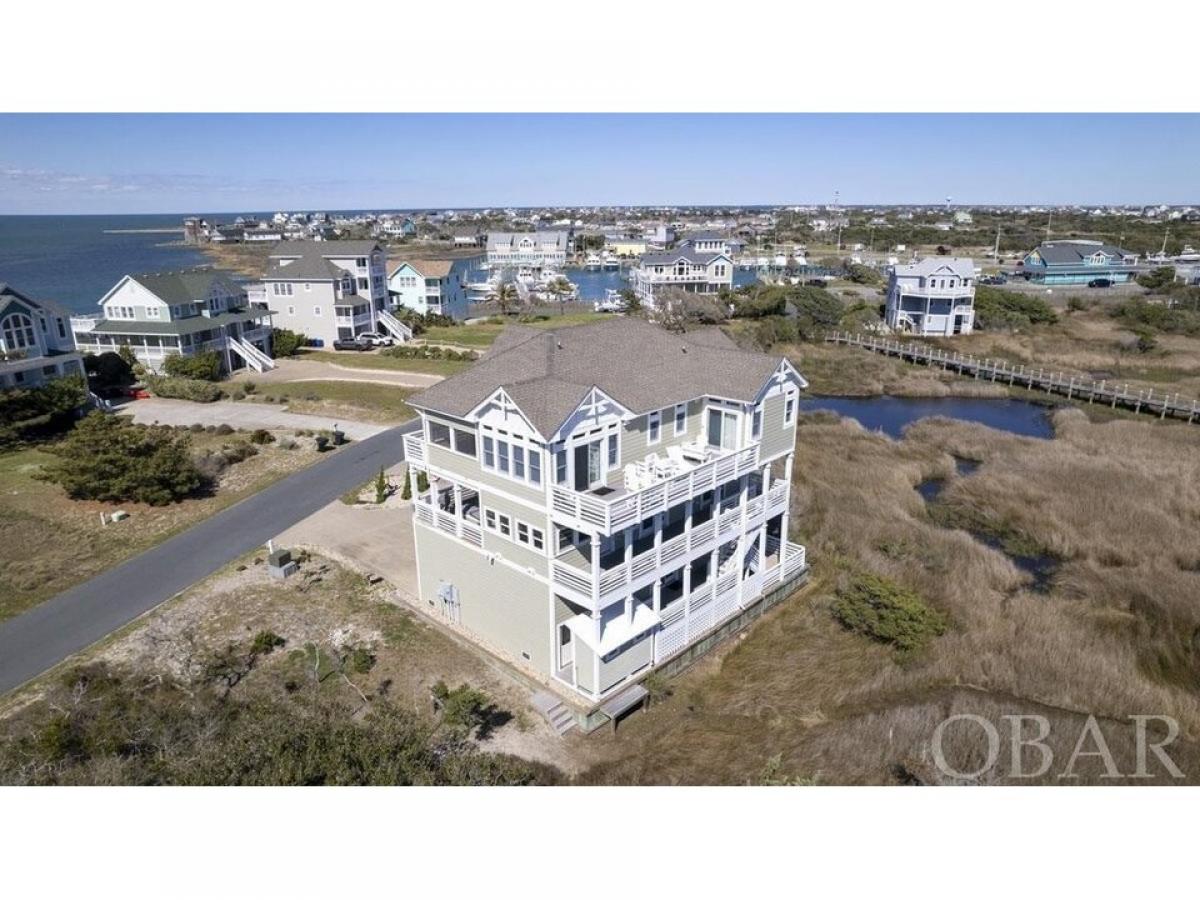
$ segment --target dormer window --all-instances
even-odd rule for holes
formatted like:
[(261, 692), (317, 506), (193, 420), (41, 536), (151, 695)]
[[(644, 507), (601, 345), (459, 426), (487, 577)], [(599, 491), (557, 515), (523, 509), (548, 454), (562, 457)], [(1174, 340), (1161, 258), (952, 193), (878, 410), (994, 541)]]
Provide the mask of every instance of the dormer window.
[(21, 313), (12, 313), (5, 318), (1, 326), (5, 344), (7, 350), (31, 348), (36, 346), (36, 340), (32, 320), (27, 316)]

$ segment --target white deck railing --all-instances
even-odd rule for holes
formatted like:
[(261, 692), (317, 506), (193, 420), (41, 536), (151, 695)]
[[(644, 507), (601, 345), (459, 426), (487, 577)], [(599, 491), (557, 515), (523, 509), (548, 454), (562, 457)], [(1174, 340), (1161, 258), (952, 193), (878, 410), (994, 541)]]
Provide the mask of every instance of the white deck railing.
[(410, 463), (422, 464), (426, 461), (424, 442), (424, 436), (420, 433), (411, 433), (404, 436), (404, 446), (405, 460)]
[[(761, 527), (765, 519), (783, 512), (787, 507), (788, 484), (779, 482), (767, 494), (758, 496), (747, 503), (744, 525), (741, 506), (716, 515), (703, 523), (633, 557), (601, 572), (599, 580), (599, 597), (602, 602), (612, 596), (638, 589), (644, 580), (663, 569), (676, 568), (686, 560), (711, 551), (720, 543), (739, 537), (744, 526), (749, 533)], [(555, 583), (573, 591), (590, 600), (593, 595), (592, 573), (569, 563), (561, 556), (552, 562), (552, 572)], [(777, 540), (767, 550), (777, 549)]]
[(730, 453), (635, 492), (626, 493), (607, 499), (576, 491), (561, 485), (555, 485), (552, 490), (553, 510), (556, 516), (568, 519), (580, 530), (608, 534), (660, 512), (733, 479), (754, 471), (758, 466), (759, 446), (755, 444), (748, 448)]

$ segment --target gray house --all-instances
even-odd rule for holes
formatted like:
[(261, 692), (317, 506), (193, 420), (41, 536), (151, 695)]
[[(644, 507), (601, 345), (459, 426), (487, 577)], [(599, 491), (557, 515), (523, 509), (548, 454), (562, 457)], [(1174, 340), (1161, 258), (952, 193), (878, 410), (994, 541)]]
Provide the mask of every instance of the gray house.
[(6, 283), (0, 282), (0, 389), (37, 386), (66, 375), (83, 375), (82, 359), (76, 349), (69, 325), (69, 315), (62, 307), (50, 301), (32, 299)]
[[(739, 350), (720, 330), (674, 335), (641, 320), (617, 318), (555, 332), (511, 325), (476, 365), (410, 398), (422, 419), (422, 430), (405, 438), (413, 491), (420, 602), (433, 614), (584, 708), (600, 704), (805, 572), (805, 550), (789, 540), (789, 503), (799, 393), (807, 384), (787, 359)], [(417, 470), (427, 473), (429, 490), (417, 493)]]

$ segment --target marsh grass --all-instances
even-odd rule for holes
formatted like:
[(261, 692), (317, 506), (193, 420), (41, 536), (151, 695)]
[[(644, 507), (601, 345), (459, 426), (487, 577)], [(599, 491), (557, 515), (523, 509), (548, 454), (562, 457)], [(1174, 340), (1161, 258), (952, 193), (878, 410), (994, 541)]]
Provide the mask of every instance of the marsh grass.
[[(1055, 413), (1056, 440), (1027, 439), (957, 420), (927, 419), (911, 427), (900, 442), (866, 431), (850, 420), (805, 416), (798, 431), (792, 537), (806, 544), (815, 569), (810, 585), (757, 622), (742, 638), (675, 681), (672, 692), (646, 716), (631, 718), (616, 735), (593, 738), (598, 760), (586, 779), (604, 783), (750, 783), (777, 754), (783, 771), (824, 783), (943, 783), (929, 756), (932, 731), (950, 712), (1044, 714), (1052, 721), (1054, 753), (1069, 756), (1087, 714), (1096, 714), (1124, 773), (1134, 771), (1131, 714), (1173, 715), (1182, 729), (1171, 753), (1192, 782), (1200, 780), (1200, 550), (1200, 429), (1146, 420), (1094, 424), (1078, 409)], [(888, 647), (842, 628), (830, 612), (840, 582), (850, 570), (866, 571), (911, 590), (948, 617), (952, 627), (909, 661), (899, 661)], [(1048, 594), (1033, 593), (1028, 578), (1004, 555), (958, 528), (945, 528), (929, 516), (914, 486), (932, 477), (945, 479), (944, 501), (973, 520), (994, 521), (1062, 561)], [(947, 753), (962, 770), (981, 753), (982, 737), (977, 733), (960, 735), (947, 743)], [(1095, 759), (1077, 769), (1080, 783), (1102, 782), (1103, 770)], [(981, 461), (978, 469), (966, 478), (955, 473), (954, 456)], [(1057, 769), (1039, 780), (1057, 784)]]

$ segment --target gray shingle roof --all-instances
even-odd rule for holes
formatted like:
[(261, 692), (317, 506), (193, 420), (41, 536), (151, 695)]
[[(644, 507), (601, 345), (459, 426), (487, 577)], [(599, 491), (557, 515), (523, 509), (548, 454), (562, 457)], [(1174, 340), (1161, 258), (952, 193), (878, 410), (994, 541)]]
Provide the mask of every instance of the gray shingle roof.
[(720, 257), (728, 258), (727, 254), (713, 251), (697, 251), (691, 246), (686, 244), (677, 249), (663, 252), (643, 254), (640, 259), (642, 263), (648, 265), (669, 265), (682, 258), (691, 263), (706, 265)]
[(283, 241), (270, 253), (268, 269), (263, 277), (268, 280), (338, 281), (349, 273), (329, 260), (336, 258), (344, 258), (368, 256), (380, 247), (376, 241), (348, 241)]
[(135, 274), (129, 277), (166, 304), (193, 303), (205, 303), (210, 295), (214, 284), (218, 285), (223, 293), (237, 293), (239, 290), (225, 273), (212, 269), (195, 269), (169, 272)]
[(781, 358), (737, 349), (729, 339), (704, 331), (678, 335), (641, 320), (621, 317), (553, 331), (510, 325), (474, 366), (409, 398), (412, 405), (458, 417), (465, 416), (502, 386), (542, 435), (548, 438), (564, 423), (594, 384), (634, 413), (640, 414), (703, 396), (716, 396), (751, 402), (780, 364)]
[(1037, 252), (1048, 265), (1065, 265), (1080, 264), (1084, 258), (1093, 256), (1097, 251), (1101, 251), (1119, 261), (1130, 253), (1116, 246), (1097, 241), (1076, 241), (1063, 240), (1044, 242), (1038, 246)]
[(892, 268), (898, 276), (919, 276), (923, 277), (935, 274), (944, 268), (949, 270), (964, 279), (971, 279), (975, 277), (975, 269), (973, 258), (965, 257), (954, 257), (935, 256), (924, 258), (915, 263), (904, 265), (897, 265)]
[(273, 315), (271, 311), (263, 309), (243, 309), (210, 315), (191, 316), (171, 321), (157, 321), (102, 319), (97, 322), (90, 333), (113, 334), (182, 335), (205, 331), (236, 322), (248, 322)]

